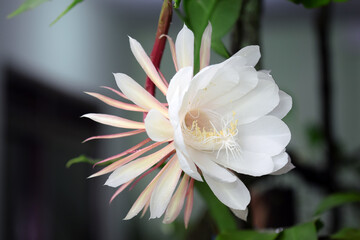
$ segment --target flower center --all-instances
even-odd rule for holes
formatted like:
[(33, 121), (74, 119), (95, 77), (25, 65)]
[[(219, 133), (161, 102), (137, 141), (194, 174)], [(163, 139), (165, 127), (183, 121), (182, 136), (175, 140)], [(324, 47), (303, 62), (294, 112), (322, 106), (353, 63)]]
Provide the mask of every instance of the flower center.
[(199, 150), (208, 151), (218, 151), (218, 155), (222, 149), (225, 149), (227, 154), (230, 152), (234, 155), (240, 151), (240, 147), (236, 140), (236, 136), (238, 132), (237, 126), (239, 121), (234, 119), (235, 113), (233, 113), (233, 117), (227, 120), (218, 114), (212, 111), (205, 111), (198, 109), (188, 111), (185, 117), (182, 128), (185, 138), (186, 143), (192, 147)]

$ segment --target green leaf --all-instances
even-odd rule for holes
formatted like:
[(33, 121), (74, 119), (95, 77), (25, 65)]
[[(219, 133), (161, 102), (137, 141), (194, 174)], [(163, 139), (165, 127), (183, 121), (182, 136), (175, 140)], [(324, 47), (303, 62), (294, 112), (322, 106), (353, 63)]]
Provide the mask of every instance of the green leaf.
[(185, 17), (187, 26), (193, 31), (195, 37), (194, 56), (194, 72), (196, 73), (199, 68), (199, 52), (201, 41), (202, 34), (209, 22), (211, 22), (212, 26), (212, 41), (217, 43), (221, 41), (222, 37), (232, 28), (237, 19), (239, 15), (242, 0), (183, 0), (183, 4), (186, 17)]
[(174, 7), (175, 9), (179, 8), (181, 0), (175, 0), (174, 3)]
[(320, 126), (313, 124), (306, 127), (306, 133), (307, 139), (309, 143), (309, 146), (314, 148), (316, 147), (320, 147), (324, 144), (325, 140), (325, 136), (324, 132)]
[(215, 240), (275, 240), (279, 234), (277, 233), (272, 233), (260, 232), (249, 230), (243, 230), (241, 231), (231, 231), (222, 233), (217, 236)]
[(213, 50), (221, 56), (225, 58), (229, 58), (230, 56), (230, 54), (227, 50), (225, 46), (221, 40), (213, 40), (211, 44)]
[(292, 227), (284, 230), (276, 240), (317, 240), (316, 221), (311, 221), (313, 222), (309, 222)]
[(197, 190), (201, 194), (209, 209), (210, 214), (217, 225), (218, 228), (220, 232), (235, 230), (236, 230), (236, 222), (235, 218), (228, 208), (222, 203), (218, 200), (208, 186), (208, 185), (203, 182), (200, 182), (196, 181), (195, 185)]
[(57, 22), (59, 20), (74, 7), (78, 4), (84, 0), (73, 0), (73, 1), (58, 17), (49, 25), (51, 26)]
[(338, 232), (330, 236), (331, 239), (342, 240), (359, 240), (360, 238), (360, 229), (350, 228), (343, 228)]
[(7, 18), (11, 18), (24, 12), (25, 11), (29, 10), (36, 7), (41, 4), (48, 1), (49, 0), (27, 0), (22, 4), (13, 12), (7, 16)]
[(66, 165), (67, 168), (71, 167), (73, 164), (82, 163), (95, 164), (97, 161), (87, 157), (84, 155), (79, 155), (81, 156), (72, 159), (67, 162)]
[(337, 193), (327, 197), (318, 205), (317, 210), (316, 210), (314, 215), (319, 215), (326, 211), (330, 209), (347, 203), (356, 202), (360, 202), (360, 193)]

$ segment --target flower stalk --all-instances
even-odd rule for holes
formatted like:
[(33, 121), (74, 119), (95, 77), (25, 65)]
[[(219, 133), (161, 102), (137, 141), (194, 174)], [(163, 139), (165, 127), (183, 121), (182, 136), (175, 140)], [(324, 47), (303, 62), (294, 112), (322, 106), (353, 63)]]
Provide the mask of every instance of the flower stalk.
[[(159, 69), (163, 53), (165, 47), (166, 39), (161, 37), (163, 35), (167, 35), (172, 17), (172, 0), (164, 0), (161, 11), (158, 23), (158, 26), (156, 34), (155, 40), (152, 51), (150, 55), (150, 58), (156, 69)], [(151, 95), (155, 96), (155, 86), (154, 84), (148, 76), (145, 83), (145, 88)], [(144, 113), (144, 118), (146, 117), (146, 113)]]

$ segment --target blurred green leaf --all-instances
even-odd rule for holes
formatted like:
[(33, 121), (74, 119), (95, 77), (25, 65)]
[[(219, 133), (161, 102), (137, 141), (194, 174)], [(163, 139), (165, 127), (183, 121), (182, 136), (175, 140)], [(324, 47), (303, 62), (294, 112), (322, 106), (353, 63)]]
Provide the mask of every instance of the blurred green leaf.
[[(297, 4), (301, 4), (305, 7), (308, 8), (314, 8), (321, 7), (327, 5), (332, 1), (330, 0), (288, 0)], [(331, 0), (334, 2), (345, 2), (348, 0)]]
[(319, 215), (326, 211), (331, 209), (332, 208), (348, 203), (355, 202), (360, 202), (360, 193), (336, 193), (325, 198), (318, 206), (316, 212), (315, 210), (315, 215)]
[(207, 204), (210, 213), (218, 228), (220, 232), (235, 230), (237, 229), (236, 222), (235, 218), (228, 208), (224, 204), (219, 201), (213, 193), (208, 186), (208, 185), (203, 182), (196, 181), (195, 185), (197, 190), (201, 195), (203, 199)]
[(72, 159), (67, 162), (66, 165), (67, 168), (71, 167), (73, 164), (82, 163), (95, 164), (97, 161), (87, 157), (84, 155), (79, 155), (81, 156)]
[(314, 124), (313, 124), (306, 127), (306, 135), (308, 140), (309, 146), (314, 147), (318, 147), (322, 146), (325, 142), (325, 137), (323, 129), (318, 125)]
[(187, 25), (193, 32), (195, 37), (194, 58), (194, 72), (197, 72), (199, 68), (199, 52), (201, 41), (202, 34), (209, 22), (211, 22), (212, 26), (212, 41), (217, 43), (221, 42), (221, 38), (231, 29), (238, 18), (241, 6), (242, 0), (183, 0), (183, 4), (185, 13), (185, 21)]
[(181, 0), (174, 0), (174, 8), (179, 8)]
[(78, 4), (84, 0), (73, 0), (73, 1), (58, 17), (49, 25), (51, 26), (61, 19), (66, 13), (67, 13), (74, 7)]
[(282, 232), (281, 232), (279, 237), (275, 239), (278, 240), (317, 240), (317, 234), (316, 221), (313, 221), (298, 225), (297, 225), (293, 227), (286, 229)]
[(213, 40), (211, 44), (213, 50), (220, 55), (225, 58), (229, 58), (230, 57), (230, 53), (227, 50), (225, 46), (221, 40)]
[(48, 1), (49, 0), (27, 0), (22, 4), (13, 12), (6, 17), (11, 18), (17, 15), (18, 15), (23, 12), (31, 9), (36, 7), (41, 4)]
[(260, 232), (249, 230), (242, 230), (240, 231), (234, 231), (224, 232), (218, 235), (215, 240), (275, 240), (279, 234), (277, 233), (272, 233)]
[(342, 229), (336, 233), (330, 236), (331, 239), (342, 240), (359, 240), (360, 238), (360, 229), (350, 228), (344, 228)]

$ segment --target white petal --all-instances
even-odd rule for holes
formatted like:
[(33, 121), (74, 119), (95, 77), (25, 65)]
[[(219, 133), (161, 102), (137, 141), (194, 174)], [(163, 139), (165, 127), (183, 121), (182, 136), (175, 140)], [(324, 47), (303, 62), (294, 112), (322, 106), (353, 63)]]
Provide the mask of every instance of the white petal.
[(200, 51), (200, 69), (201, 69), (209, 65), (210, 59), (211, 42), (211, 38), (212, 28), (211, 24), (209, 21), (208, 25), (204, 31), (204, 32), (202, 36)]
[(186, 67), (179, 70), (173, 77), (170, 82), (166, 98), (170, 106), (173, 105), (173, 101), (175, 100), (179, 101), (182, 100), (183, 96), (187, 90), (189, 86), (192, 79), (193, 73), (193, 68), (191, 65), (190, 67)]
[(172, 57), (176, 72), (177, 71), (178, 71), (177, 61), (176, 58), (176, 54), (175, 45), (171, 37), (167, 36), (169, 35), (162, 34), (160, 37), (160, 38), (165, 37), (167, 38), (169, 44)]
[[(208, 93), (206, 97), (202, 101), (202, 105), (210, 109), (215, 109), (220, 108), (227, 105), (231, 105), (232, 103), (245, 95), (255, 88), (258, 83), (258, 79), (256, 70), (252, 67), (237, 67), (237, 72), (231, 77), (234, 79), (236, 75), (237, 82), (236, 80), (236, 85), (229, 86), (230, 83), (226, 83), (231, 79), (227, 78), (225, 74), (219, 74), (220, 71), (216, 74), (220, 80), (218, 84), (214, 85), (210, 84), (206, 91)], [(209, 88), (212, 88), (218, 92), (212, 93), (212, 97), (209, 96), (210, 94)], [(231, 74), (231, 71), (226, 71), (230, 74)], [(238, 56), (237, 59), (242, 60)], [(211, 101), (208, 100), (211, 99)]]
[(163, 116), (159, 111), (155, 109), (151, 109), (148, 113), (145, 119), (144, 119), (146, 131), (149, 137), (154, 141), (165, 141), (173, 138), (173, 132), (174, 134), (173, 128), (168, 119)]
[[(212, 161), (209, 161), (209, 158), (201, 151), (196, 150), (191, 148), (192, 147), (188, 147), (186, 152), (190, 155), (189, 156), (202, 171), (202, 172), (215, 179), (219, 181), (232, 182), (236, 181), (237, 177), (229, 171), (223, 167)], [(217, 152), (214, 152), (211, 154), (216, 155)]]
[(115, 127), (133, 129), (144, 129), (145, 127), (144, 123), (140, 122), (138, 122), (127, 119), (112, 115), (104, 114), (89, 113), (82, 116), (93, 120), (94, 121), (107, 125)]
[(246, 65), (249, 66), (255, 66), (258, 62), (261, 56), (259, 48), (259, 46), (255, 45), (251, 45), (253, 46), (248, 46), (243, 48), (233, 55), (234, 56), (241, 56), (245, 58), (246, 58), (247, 62)]
[(174, 145), (176, 149), (176, 152), (178, 156), (179, 163), (183, 171), (193, 178), (199, 181), (203, 181), (199, 173), (198, 172), (196, 167), (194, 163), (191, 158), (189, 158), (187, 151), (186, 153), (187, 148), (184, 141), (182, 133), (181, 125), (177, 125), (179, 126), (175, 129), (174, 136)]
[(209, 153), (201, 152), (204, 156), (203, 158), (210, 160), (208, 161), (213, 161), (223, 166), (242, 174), (245, 174), (253, 176), (260, 176), (272, 173), (274, 168), (274, 163), (272, 159), (269, 155), (265, 154), (254, 153), (245, 151), (242, 151), (238, 154), (234, 154), (228, 153), (224, 150), (222, 150), (219, 155), (213, 153)]
[(179, 161), (179, 163), (183, 171), (190, 176), (198, 181), (203, 181), (199, 173), (198, 172), (196, 167), (194, 163), (190, 158), (185, 156), (182, 152), (177, 150), (177, 154)]
[(194, 100), (198, 101), (195, 97), (201, 89), (205, 89), (209, 84), (217, 72), (225, 63), (221, 63), (221, 64), (210, 65), (204, 68), (199, 72), (195, 75), (191, 81), (186, 93), (184, 96), (182, 103), (182, 108), (192, 107)]
[(286, 116), (291, 109), (292, 107), (292, 98), (286, 93), (281, 90), (279, 90), (279, 93), (280, 101), (277, 107), (273, 108), (275, 109), (268, 114), (271, 115), (272, 115), (277, 117), (281, 119)]
[(218, 109), (219, 113), (225, 115), (232, 116), (235, 111), (235, 118), (239, 124), (244, 124), (249, 123), (267, 114), (273, 110), (279, 103), (279, 97), (278, 90), (279, 92), (278, 86), (274, 83), (270, 81), (259, 79), (257, 86), (251, 91), (247, 94), (238, 100), (233, 102), (227, 106)]
[(106, 185), (113, 187), (117, 187), (126, 182), (138, 176), (155, 164), (162, 158), (172, 151), (173, 149), (173, 144), (168, 145), (162, 149), (152, 154), (142, 158), (140, 158), (120, 167), (113, 172), (109, 177), (105, 184)]
[(135, 81), (130, 77), (125, 74), (119, 73), (115, 73), (114, 76), (116, 80), (116, 82), (121, 91), (132, 101), (137, 105), (143, 108), (148, 110), (152, 109), (156, 109), (160, 111), (165, 116), (167, 116), (167, 109), (162, 104)]
[(285, 123), (281, 120), (273, 116), (265, 116), (251, 123), (238, 126), (238, 142), (243, 150), (252, 152), (268, 154), (272, 156), (276, 155), (282, 152), (289, 142), (291, 138), (291, 134), (289, 129)]
[(166, 209), (168, 205), (178, 182), (181, 172), (182, 172), (177, 159), (176, 154), (167, 170), (163, 173), (156, 186), (152, 194), (150, 202), (150, 210), (151, 214), (150, 219), (154, 218), (158, 218), (162, 216)]
[(247, 208), (244, 210), (239, 210), (230, 208), (230, 209), (234, 214), (237, 217), (245, 221), (247, 220), (248, 212), (248, 208)]
[(164, 218), (163, 223), (170, 223), (174, 221), (179, 214), (183, 206), (187, 190), (189, 180), (189, 176), (185, 173), (181, 181), (166, 210)]
[(177, 63), (179, 69), (189, 66), (193, 66), (194, 45), (194, 37), (193, 32), (189, 30), (185, 24), (184, 25), (182, 29), (182, 30), (178, 33), (175, 44), (176, 51)]
[(241, 210), (245, 210), (250, 201), (250, 194), (248, 190), (244, 184), (238, 179), (234, 182), (231, 183), (218, 181), (209, 176), (204, 173), (203, 175), (207, 183), (217, 198), (223, 203), (229, 207), (234, 209)]
[(157, 71), (151, 60), (146, 53), (142, 47), (140, 43), (130, 37), (129, 38), (129, 39), (131, 50), (136, 59), (143, 69), (147, 75), (160, 90), (161, 91), (166, 95), (167, 89), (166, 85), (165, 85)]
[(132, 218), (138, 214), (141, 210), (142, 209), (146, 206), (145, 208), (147, 208), (152, 193), (155, 188), (158, 181), (162, 175), (164, 171), (168, 168), (170, 164), (168, 162), (153, 179), (143, 191), (137, 199), (129, 211), (127, 215), (124, 219), (124, 220), (128, 220)]
[(288, 172), (294, 168), (296, 167), (291, 163), (291, 159), (290, 158), (286, 152), (284, 152), (274, 157), (273, 156), (274, 166), (274, 172), (270, 175), (280, 175)]
[(132, 218), (138, 214), (144, 207), (149, 200), (154, 189), (156, 185), (158, 179), (155, 180), (157, 181), (152, 181), (144, 190), (137, 199), (133, 205), (124, 219), (124, 220), (128, 220)]
[(244, 59), (240, 57), (236, 57), (220, 65), (211, 66), (211, 68), (205, 68), (208, 70), (198, 74), (198, 75), (194, 77), (194, 83), (198, 82), (199, 84), (191, 84), (191, 90), (195, 90), (197, 87), (197, 91), (194, 96), (191, 104), (197, 107), (210, 107), (214, 108), (212, 105), (213, 101), (222, 96), (233, 89), (233, 87), (239, 84), (240, 79), (238, 73), (238, 67)]

